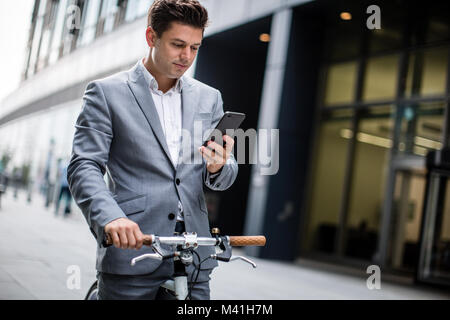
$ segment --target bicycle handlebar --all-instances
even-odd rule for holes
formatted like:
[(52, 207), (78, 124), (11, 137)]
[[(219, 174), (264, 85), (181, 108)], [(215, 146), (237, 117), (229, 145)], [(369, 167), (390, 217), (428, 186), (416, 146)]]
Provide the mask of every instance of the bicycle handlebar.
[[(184, 236), (177, 236), (165, 237), (157, 236), (152, 234), (150, 235), (144, 235), (143, 245), (151, 246), (157, 238), (160, 243), (164, 244), (175, 245), (185, 245), (189, 246), (190, 239)], [(263, 236), (226, 236), (228, 243), (232, 246), (264, 246), (266, 242), (266, 238)], [(196, 237), (191, 240), (195, 242), (196, 246), (210, 246), (217, 245), (218, 243), (216, 238), (208, 237)], [(112, 242), (108, 233), (106, 241), (106, 245), (112, 245)]]
[[(152, 247), (154, 254), (146, 254), (136, 257), (131, 260), (131, 265), (134, 266), (139, 261), (149, 258), (158, 260), (162, 260), (172, 258), (179, 257), (184, 265), (192, 263), (192, 253), (191, 251), (196, 249), (200, 246), (214, 246), (219, 248), (222, 250), (220, 254), (214, 254), (209, 257), (216, 260), (228, 262), (239, 259), (251, 264), (256, 269), (256, 264), (247, 258), (238, 256), (232, 256), (231, 249), (232, 246), (264, 246), (266, 242), (266, 238), (263, 236), (219, 236), (218, 233), (213, 233), (216, 237), (197, 237), (196, 232), (188, 233), (185, 232), (181, 235), (164, 237), (153, 235), (144, 235), (144, 244)], [(160, 246), (162, 244), (177, 246), (177, 251), (174, 252), (165, 250)], [(189, 254), (182, 255), (181, 251), (185, 251)]]

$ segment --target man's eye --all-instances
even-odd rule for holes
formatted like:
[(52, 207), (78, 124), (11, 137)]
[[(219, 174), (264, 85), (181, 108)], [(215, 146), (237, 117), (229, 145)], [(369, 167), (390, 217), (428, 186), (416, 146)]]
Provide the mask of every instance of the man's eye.
[(191, 47), (192, 50), (196, 51), (200, 48), (197, 47)]
[(182, 48), (184, 46), (181, 44), (172, 44), (175, 46), (179, 48)]

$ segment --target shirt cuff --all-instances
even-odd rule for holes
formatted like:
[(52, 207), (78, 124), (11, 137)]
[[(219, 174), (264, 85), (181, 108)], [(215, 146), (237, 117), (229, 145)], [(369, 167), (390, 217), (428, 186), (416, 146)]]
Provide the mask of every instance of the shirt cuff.
[(215, 173), (211, 173), (208, 171), (207, 170), (207, 175), (206, 180), (212, 185), (217, 177), (221, 174), (223, 167), (219, 170), (219, 171)]

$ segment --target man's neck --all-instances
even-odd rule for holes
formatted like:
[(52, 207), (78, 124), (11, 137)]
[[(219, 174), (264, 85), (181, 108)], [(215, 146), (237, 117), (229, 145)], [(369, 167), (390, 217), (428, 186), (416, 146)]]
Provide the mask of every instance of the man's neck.
[(158, 72), (157, 71), (155, 67), (151, 58), (147, 57), (145, 57), (143, 63), (145, 67), (151, 74), (155, 79), (158, 84), (158, 89), (165, 93), (171, 89), (176, 83), (177, 79), (172, 79), (165, 76)]

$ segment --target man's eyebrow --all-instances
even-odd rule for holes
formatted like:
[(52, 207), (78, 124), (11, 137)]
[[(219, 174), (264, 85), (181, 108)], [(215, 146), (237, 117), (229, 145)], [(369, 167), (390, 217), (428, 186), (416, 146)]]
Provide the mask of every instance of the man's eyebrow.
[[(176, 41), (181, 42), (184, 44), (187, 43), (185, 41), (178, 38), (173, 38), (172, 41)], [(196, 43), (192, 45), (196, 45), (200, 46), (202, 44), (200, 43)]]

